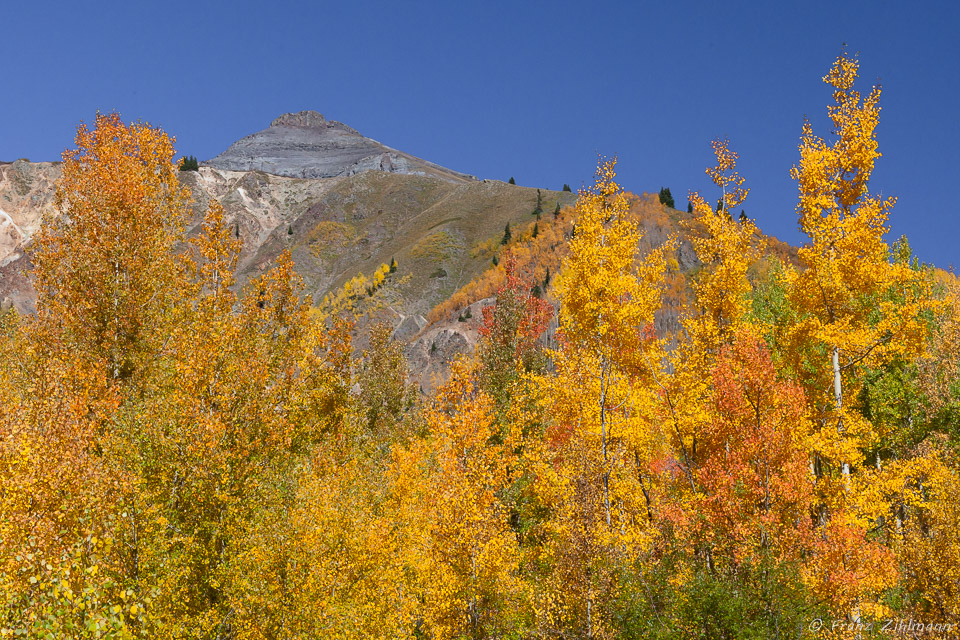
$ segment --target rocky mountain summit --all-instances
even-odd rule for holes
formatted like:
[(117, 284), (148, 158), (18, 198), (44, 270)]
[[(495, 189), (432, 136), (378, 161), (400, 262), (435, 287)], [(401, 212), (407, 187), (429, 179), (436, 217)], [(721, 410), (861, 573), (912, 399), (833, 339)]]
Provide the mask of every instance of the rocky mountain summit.
[(476, 181), (475, 177), (453, 171), (386, 146), (372, 139), (362, 136), (358, 131), (338, 121), (328, 120), (315, 110), (283, 114), (274, 120), (268, 128), (243, 138), (231, 145), (225, 152), (201, 164), (217, 169), (233, 171), (259, 171), (280, 176), (311, 179), (350, 176), (369, 170), (437, 177), (457, 182)]

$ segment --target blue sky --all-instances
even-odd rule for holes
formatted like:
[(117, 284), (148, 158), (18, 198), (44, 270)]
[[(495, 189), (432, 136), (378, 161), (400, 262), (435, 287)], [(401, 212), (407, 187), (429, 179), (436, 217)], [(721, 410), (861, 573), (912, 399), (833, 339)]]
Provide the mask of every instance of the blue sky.
[(751, 193), (744, 207), (765, 231), (797, 244), (796, 188), (789, 176), (805, 114), (822, 136), (829, 133), (825, 115), (830, 92), (820, 80), (845, 42), (850, 52), (860, 52), (862, 89), (879, 80), (883, 86), (879, 161), (871, 191), (900, 198), (891, 218), (891, 239), (906, 233), (920, 258), (944, 267), (960, 261), (953, 241), (960, 233), (956, 193), (960, 180), (960, 9), (955, 2), (662, 2), (476, 2), (174, 2), (33, 2), (5, 4), (4, 68), (0, 82), (0, 159), (53, 160), (72, 142), (76, 126), (101, 111), (118, 111), (128, 120), (145, 120), (176, 136), (178, 152), (208, 159), (284, 112), (314, 109), (392, 147), (464, 172), (541, 187), (579, 186), (591, 180), (598, 154), (618, 155), (621, 182), (632, 191), (653, 191), (668, 185), (681, 207), (690, 188), (716, 198), (702, 171), (711, 162), (710, 139), (729, 136)]

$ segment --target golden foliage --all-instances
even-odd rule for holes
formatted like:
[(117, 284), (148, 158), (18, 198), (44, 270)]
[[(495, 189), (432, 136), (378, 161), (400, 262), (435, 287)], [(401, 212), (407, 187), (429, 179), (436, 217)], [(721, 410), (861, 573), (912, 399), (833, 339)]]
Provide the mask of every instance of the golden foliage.
[[(56, 193), (61, 216), (47, 219), (37, 239), (38, 314), (0, 313), (0, 635), (33, 638), (429, 638), (806, 637), (815, 615), (853, 625), (898, 616), (955, 624), (960, 618), (960, 466), (956, 458), (960, 305), (956, 278), (919, 266), (904, 239), (892, 251), (883, 238), (893, 201), (871, 197), (866, 187), (877, 157), (878, 88), (864, 98), (854, 89), (859, 64), (842, 55), (828, 74), (836, 139), (828, 144), (805, 125), (797, 168), (800, 227), (809, 236), (796, 265), (777, 266), (761, 256), (766, 240), (751, 222), (726, 215), (747, 196), (728, 142), (715, 142), (716, 165), (706, 171), (722, 193), (717, 210), (693, 193), (690, 242), (703, 266), (689, 284), (671, 234), (682, 215), (621, 190), (613, 162), (600, 162), (594, 186), (580, 192), (576, 206), (515, 233), (499, 264), (433, 311), (434, 319), (484, 296), (499, 298), (485, 313), (477, 356), (454, 363), (450, 381), (432, 398), (418, 398), (408, 384), (404, 352), (386, 325), (371, 328), (368, 349), (354, 353), (347, 318), (373, 310), (395, 284), (387, 264), (352, 279), (311, 310), (288, 253), (240, 291), (235, 276), (241, 244), (229, 233), (220, 204), (212, 201), (196, 238), (183, 237), (186, 194), (177, 184), (171, 140), (159, 130), (100, 115), (93, 131), (81, 126)], [(441, 233), (428, 235), (415, 258), (437, 260), (461, 247)], [(317, 251), (350, 244), (349, 230), (330, 225), (313, 230)], [(556, 303), (559, 307), (556, 349), (539, 342)], [(657, 335), (666, 313), (678, 314), (680, 322)], [(537, 297), (554, 273), (549, 301)]]

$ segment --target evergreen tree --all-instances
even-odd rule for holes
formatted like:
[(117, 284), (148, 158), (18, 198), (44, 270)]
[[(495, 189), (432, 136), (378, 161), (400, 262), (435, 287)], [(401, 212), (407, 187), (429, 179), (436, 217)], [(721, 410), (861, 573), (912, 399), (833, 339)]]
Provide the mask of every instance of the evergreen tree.
[(659, 199), (660, 203), (670, 208), (675, 208), (675, 202), (669, 188), (665, 188), (661, 187), (659, 194)]
[(532, 233), (532, 237), (535, 238), (537, 237), (539, 232), (537, 223), (535, 223)]
[(512, 237), (512, 233), (508, 222), (505, 227), (504, 235), (501, 241), (501, 245), (505, 245), (509, 243)]
[(570, 185), (565, 183), (563, 186), (562, 191), (568, 192), (572, 192)]
[(508, 181), (508, 183), (512, 185), (517, 185), (513, 176), (511, 176)]
[(693, 207), (692, 202), (688, 201), (687, 213), (693, 213)]
[(556, 219), (559, 217), (560, 211), (560, 203), (558, 199), (554, 212), (553, 213), (554, 218)]

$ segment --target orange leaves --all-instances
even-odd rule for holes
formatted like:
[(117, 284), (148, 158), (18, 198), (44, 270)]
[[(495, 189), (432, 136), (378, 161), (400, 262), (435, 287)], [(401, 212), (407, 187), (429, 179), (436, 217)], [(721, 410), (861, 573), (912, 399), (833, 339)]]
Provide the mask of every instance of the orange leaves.
[(169, 308), (180, 289), (174, 285), (180, 275), (171, 250), (181, 230), (188, 196), (177, 180), (172, 141), (161, 131), (142, 124), (126, 126), (116, 114), (97, 116), (95, 130), (81, 125), (76, 138), (78, 149), (64, 152), (61, 178), (57, 185), (56, 204), (62, 215), (46, 220), (36, 238), (34, 279), (38, 293), (38, 317), (64, 325), (73, 346), (103, 360), (112, 379), (129, 377), (146, 364), (160, 339), (154, 319)]
[(842, 514), (838, 514), (823, 526), (814, 546), (815, 552), (804, 568), (804, 580), (816, 595), (831, 606), (834, 611), (841, 612), (851, 607), (860, 607), (865, 615), (875, 618), (885, 614), (889, 615), (889, 610), (875, 603), (884, 591), (894, 586), (898, 577), (893, 554), (884, 546), (868, 540), (866, 531), (859, 523), (846, 521)]
[(546, 329), (553, 314), (553, 306), (532, 293), (530, 281), (517, 272), (516, 261), (510, 256), (505, 261), (506, 283), (498, 289), (496, 304), (483, 308), (483, 322), (479, 330), (480, 340), (477, 351), (480, 366), (478, 376), (485, 391), (491, 395), (499, 409), (509, 404), (511, 391), (510, 386), (524, 370), (539, 370), (543, 364), (543, 353), (538, 341)]
[(777, 379), (769, 351), (760, 337), (747, 330), (742, 330), (731, 345), (723, 349), (712, 374), (716, 409), (699, 437), (697, 456), (700, 461), (695, 475), (700, 489), (691, 507), (704, 515), (702, 536), (709, 532), (718, 555), (737, 563), (761, 550), (773, 548), (776, 556), (796, 560), (810, 543), (813, 533), (809, 515), (813, 497), (813, 480), (802, 445), (803, 393), (797, 386)]

